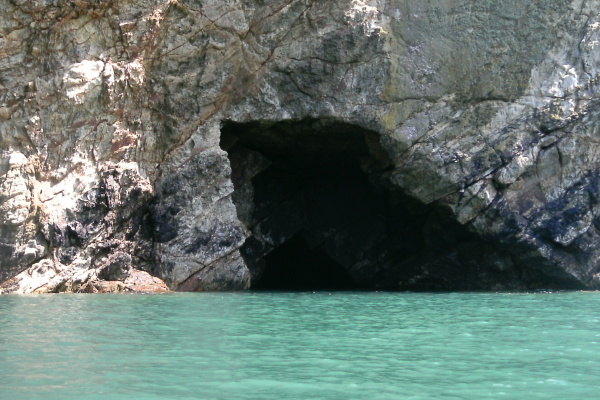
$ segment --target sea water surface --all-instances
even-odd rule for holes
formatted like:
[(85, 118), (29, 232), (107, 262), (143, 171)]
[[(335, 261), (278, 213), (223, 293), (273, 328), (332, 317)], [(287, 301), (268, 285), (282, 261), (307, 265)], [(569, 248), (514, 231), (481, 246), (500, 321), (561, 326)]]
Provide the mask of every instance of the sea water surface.
[(309, 292), (299, 293), (253, 292), (150, 295), (68, 295), (0, 296), (0, 399), (8, 399), (354, 399), (600, 399), (600, 293), (578, 292), (525, 294), (439, 293), (397, 293)]

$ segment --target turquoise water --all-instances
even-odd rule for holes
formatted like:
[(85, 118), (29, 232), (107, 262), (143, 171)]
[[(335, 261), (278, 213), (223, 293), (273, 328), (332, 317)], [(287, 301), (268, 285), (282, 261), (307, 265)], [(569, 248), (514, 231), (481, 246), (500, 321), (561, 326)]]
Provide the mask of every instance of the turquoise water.
[(456, 293), (440, 294), (342, 292), (338, 293), (222, 293), (151, 295), (70, 295), (0, 296), (0, 399), (430, 399), (600, 399), (600, 293), (506, 294)]

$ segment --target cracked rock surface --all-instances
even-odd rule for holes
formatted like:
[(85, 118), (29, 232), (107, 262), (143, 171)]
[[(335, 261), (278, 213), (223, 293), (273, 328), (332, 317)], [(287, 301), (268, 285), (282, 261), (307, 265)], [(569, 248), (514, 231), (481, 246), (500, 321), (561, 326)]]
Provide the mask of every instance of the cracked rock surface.
[[(600, 289), (600, 0), (267, 0), (0, 0), (0, 289), (1, 293), (196, 290), (237, 290), (255, 287), (267, 273), (270, 253), (289, 240), (323, 254), (343, 268), (357, 287), (396, 289)], [(295, 208), (302, 197), (286, 186), (293, 176), (312, 181), (310, 172), (325, 164), (334, 173), (320, 199), (318, 186), (302, 186), (323, 209), (321, 214), (306, 206)], [(351, 191), (332, 189), (347, 164), (361, 183)], [(369, 202), (346, 202), (364, 193)], [(280, 179), (286, 184), (265, 190)]]

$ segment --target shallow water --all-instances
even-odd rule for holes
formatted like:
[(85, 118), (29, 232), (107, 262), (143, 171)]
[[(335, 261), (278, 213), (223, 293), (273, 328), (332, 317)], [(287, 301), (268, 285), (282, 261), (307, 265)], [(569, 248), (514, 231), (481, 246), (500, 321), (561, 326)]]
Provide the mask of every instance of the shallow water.
[(534, 398), (579, 399), (600, 398), (600, 293), (489, 294), (475, 293), (421, 294), (410, 293), (214, 293), (154, 295), (70, 295), (0, 296), (0, 398), (5, 399), (444, 399), (530, 399)]

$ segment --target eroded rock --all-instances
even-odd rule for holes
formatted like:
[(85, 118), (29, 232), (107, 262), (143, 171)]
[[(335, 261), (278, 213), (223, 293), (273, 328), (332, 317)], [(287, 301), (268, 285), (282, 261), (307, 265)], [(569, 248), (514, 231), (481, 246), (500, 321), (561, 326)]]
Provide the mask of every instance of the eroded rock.
[[(293, 237), (334, 259), (360, 287), (399, 289), (466, 289), (599, 288), (600, 260), (597, 139), (599, 132), (600, 4), (599, 0), (480, 1), (314, 0), (237, 1), (157, 0), (106, 2), (5, 1), (0, 11), (0, 292), (122, 291), (137, 284), (127, 282), (148, 273), (177, 290), (233, 290), (249, 288), (261, 278), (268, 255)], [(343, 135), (367, 131), (365, 147), (351, 164), (366, 187), (385, 200), (387, 212), (376, 218), (373, 204), (353, 207), (346, 218), (322, 218), (323, 226), (308, 224), (306, 207), (296, 207), (292, 176), (273, 166), (272, 148), (296, 149), (308, 169), (311, 146), (333, 149), (336, 145), (353, 146)], [(261, 186), (253, 180), (267, 172), (284, 174), (267, 203), (281, 191), (288, 211), (260, 206)], [(312, 124), (317, 136), (306, 142), (292, 132)], [(249, 141), (227, 131), (236, 125), (255, 137)], [(409, 238), (418, 238), (420, 252), (401, 248)], [(314, 195), (310, 207), (325, 208), (328, 200)], [(343, 180), (333, 177), (326, 186), (330, 189)], [(320, 154), (315, 159), (332, 157), (340, 151)], [(264, 135), (273, 125), (286, 127)], [(342, 189), (325, 195), (344, 197)], [(412, 215), (403, 219), (393, 213)]]

